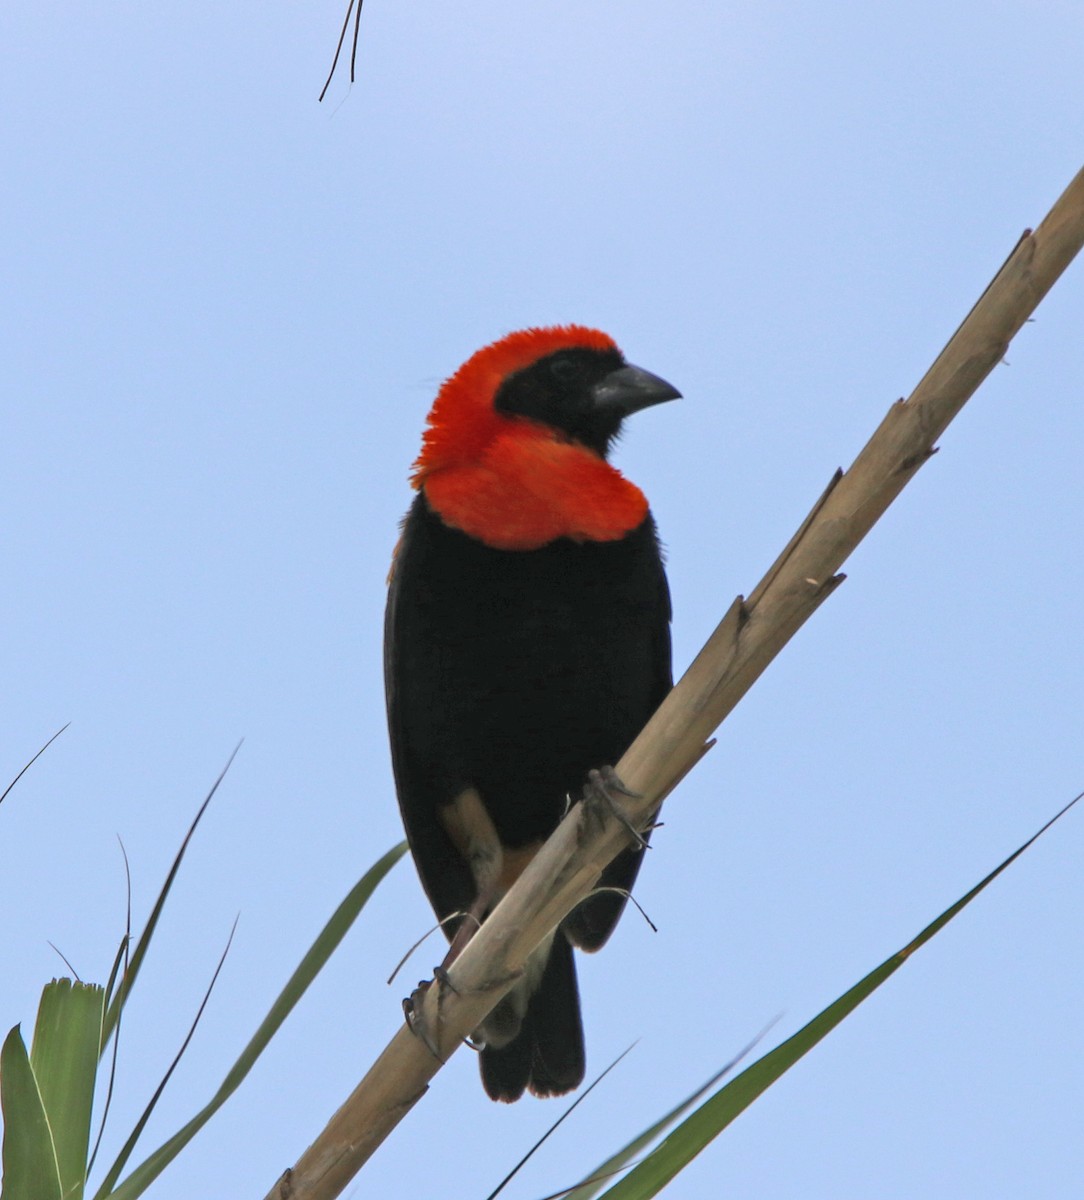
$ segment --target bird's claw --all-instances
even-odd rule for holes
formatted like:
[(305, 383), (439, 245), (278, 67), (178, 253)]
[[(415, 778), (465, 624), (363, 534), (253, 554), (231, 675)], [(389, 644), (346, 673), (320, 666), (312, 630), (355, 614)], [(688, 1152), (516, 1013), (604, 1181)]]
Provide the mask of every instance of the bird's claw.
[[(443, 1064), (444, 1059), (430, 1029), (428, 1020), (424, 1012), (424, 998), (433, 981), (421, 981), (409, 997), (403, 999), (402, 1006), (407, 1027), (423, 1044), (436, 1059)], [(439, 1012), (439, 994), (438, 996), (438, 1014)]]
[(443, 1064), (445, 1060), (425, 1014), (423, 1004), (426, 993), (435, 985), (437, 989), (436, 1002), (436, 1026), (438, 1031), (442, 1023), (442, 1008), (445, 995), (449, 992), (458, 996), (460, 991), (452, 984), (446, 967), (442, 965), (434, 968), (432, 981), (420, 981), (416, 989), (402, 1002), (407, 1028), (418, 1037), (432, 1054)]
[(443, 989), (446, 989), (455, 995), (460, 995), (459, 991), (452, 983), (447, 970), (442, 964), (433, 968), (434, 981), (440, 986), (441, 990), (438, 994), (438, 1006), (443, 997)]
[(604, 805), (607, 811), (628, 831), (636, 846), (641, 850), (650, 848), (649, 843), (640, 831), (632, 823), (618, 797), (625, 797), (631, 799), (641, 799), (642, 795), (628, 788), (619, 777), (612, 765), (590, 770), (582, 799), (585, 805)]
[[(447, 969), (442, 965), (433, 968), (433, 980), (421, 981), (409, 997), (403, 999), (402, 1006), (407, 1027), (426, 1047), (435, 1058), (444, 1065), (445, 1061), (424, 1010), (424, 1000), (426, 993), (435, 985), (437, 989), (436, 1008), (436, 1025), (438, 1030), (442, 1022), (442, 1007), (445, 995), (449, 992), (457, 996), (464, 994), (451, 982)], [(487, 992), (504, 986), (519, 979), (523, 974), (523, 970), (514, 970), (488, 981), (484, 988), (470, 990)], [(486, 1043), (475, 1034), (464, 1038), (465, 1043), (476, 1051), (484, 1049)]]
[(607, 765), (597, 769), (592, 769), (588, 774), (588, 783), (605, 793), (612, 792), (633, 799), (642, 799), (642, 794), (628, 788), (617, 774), (615, 768)]

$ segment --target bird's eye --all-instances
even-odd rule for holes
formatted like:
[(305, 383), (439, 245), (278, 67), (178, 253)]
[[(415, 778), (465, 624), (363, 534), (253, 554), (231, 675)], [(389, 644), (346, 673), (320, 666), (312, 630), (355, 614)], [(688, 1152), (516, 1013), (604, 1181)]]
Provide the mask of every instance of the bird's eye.
[(566, 384), (573, 382), (579, 374), (579, 368), (577, 364), (569, 359), (557, 357), (550, 362), (550, 371), (552, 375), (559, 383)]

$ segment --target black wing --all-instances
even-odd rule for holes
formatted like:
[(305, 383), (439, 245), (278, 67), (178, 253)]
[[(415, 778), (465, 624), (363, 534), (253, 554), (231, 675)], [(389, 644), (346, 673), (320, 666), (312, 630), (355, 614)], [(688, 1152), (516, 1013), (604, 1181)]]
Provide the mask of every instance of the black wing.
[[(579, 948), (590, 952), (598, 950), (605, 944), (621, 916), (627, 901), (621, 893), (631, 892), (645, 852), (637, 848), (620, 853), (602, 873), (598, 886), (618, 890), (592, 896), (576, 908), (565, 920), (563, 927), (570, 941)], [(673, 686), (671, 638), (672, 603), (654, 521), (649, 515), (647, 522), (651, 545), (650, 561), (653, 578), (653, 601), (644, 608), (642, 618), (647, 653), (646, 668), (651, 676), (650, 705), (642, 716), (641, 729), (646, 723)], [(644, 839), (651, 840), (649, 830)]]
[[(421, 882), (438, 918), (469, 908), (474, 898), (474, 883), (467, 864), (453, 846), (437, 816), (439, 807), (451, 802), (466, 783), (456, 779), (454, 721), (450, 691), (455, 687), (439, 654), (435, 652), (436, 632), (424, 575), (425, 532), (420, 527), (424, 502), (420, 494), (406, 519), (393, 560), (385, 618), (385, 690), (392, 762), (402, 819)], [(450, 938), (455, 928), (445, 927), (445, 932)]]

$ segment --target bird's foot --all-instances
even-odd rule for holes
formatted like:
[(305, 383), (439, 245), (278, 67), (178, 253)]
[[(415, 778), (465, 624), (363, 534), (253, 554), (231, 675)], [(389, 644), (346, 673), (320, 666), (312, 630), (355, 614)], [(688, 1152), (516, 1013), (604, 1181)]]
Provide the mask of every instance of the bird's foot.
[(509, 970), (499, 975), (488, 978), (480, 986), (467, 989), (456, 987), (452, 982), (444, 966), (434, 967), (434, 981), (441, 989), (438, 994), (438, 1015), (447, 991), (456, 996), (469, 995), (482, 995), (504, 987), (515, 982), (524, 975), (523, 969)]
[(582, 801), (588, 814), (597, 814), (600, 808), (614, 817), (629, 833), (636, 847), (642, 850), (649, 848), (649, 843), (629, 818), (621, 798), (642, 799), (642, 795), (631, 790), (623, 783), (612, 766), (605, 766), (588, 772), (588, 781), (583, 793)]
[[(434, 967), (433, 980), (420, 981), (416, 989), (402, 1003), (405, 1020), (408, 1028), (426, 1047), (435, 1058), (443, 1064), (445, 1060), (439, 1048), (438, 1034), (443, 1022), (442, 1008), (447, 994), (458, 996), (465, 994), (451, 982), (446, 966)], [(468, 989), (467, 994), (476, 994), (494, 991), (518, 980), (525, 973), (521, 969), (507, 972), (486, 981), (484, 987)], [(435, 1022), (431, 1023), (425, 1012), (425, 996), (433, 986), (437, 989), (435, 1009)], [(485, 1043), (476, 1033), (464, 1039), (468, 1045), (477, 1050), (483, 1048)]]
[[(407, 1027), (423, 1044), (436, 1059), (444, 1065), (445, 1060), (440, 1051), (438, 1043), (425, 1013), (424, 1004), (426, 994), (433, 985), (441, 986), (437, 978), (431, 981), (421, 981), (411, 995), (402, 1001), (404, 1015)], [(440, 1002), (440, 994), (438, 990), (437, 1005), (437, 1023), (439, 1028)]]
[[(440, 1062), (446, 1061), (439, 1050), (439, 1032), (443, 1023), (443, 1004), (448, 993), (459, 997), (460, 992), (451, 981), (446, 966), (443, 964), (433, 968), (433, 980), (420, 981), (416, 989), (402, 1003), (407, 1026)], [(426, 994), (432, 987), (436, 987), (435, 1028), (431, 1027), (430, 1022), (425, 1013), (424, 1004)]]
[(438, 1009), (439, 1003), (443, 998), (445, 989), (455, 995), (461, 994), (452, 983), (445, 965), (441, 965), (433, 968), (434, 981), (437, 983), (441, 990), (438, 994)]

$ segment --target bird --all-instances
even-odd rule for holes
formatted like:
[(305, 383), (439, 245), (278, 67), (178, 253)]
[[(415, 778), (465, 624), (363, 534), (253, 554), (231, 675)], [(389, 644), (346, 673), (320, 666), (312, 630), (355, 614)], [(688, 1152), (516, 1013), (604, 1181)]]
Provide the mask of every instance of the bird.
[[(448, 965), (560, 822), (572, 798), (610, 778), (615, 764), (672, 687), (669, 590), (656, 525), (644, 493), (607, 460), (627, 416), (681, 395), (659, 376), (628, 363), (611, 336), (582, 324), (519, 329), (478, 350), (442, 384), (432, 405), (411, 477), (415, 495), (393, 556), (385, 620), (385, 686), (393, 772), (402, 819), (421, 883), (450, 942)], [(573, 947), (594, 952), (606, 942), (620, 916), (643, 857), (638, 846), (623, 851), (600, 876), (600, 890), (578, 905), (532, 955), (521, 977), (476, 1031), (484, 1090), (495, 1101), (561, 1095), (578, 1087), (585, 1073), (584, 1039)]]

